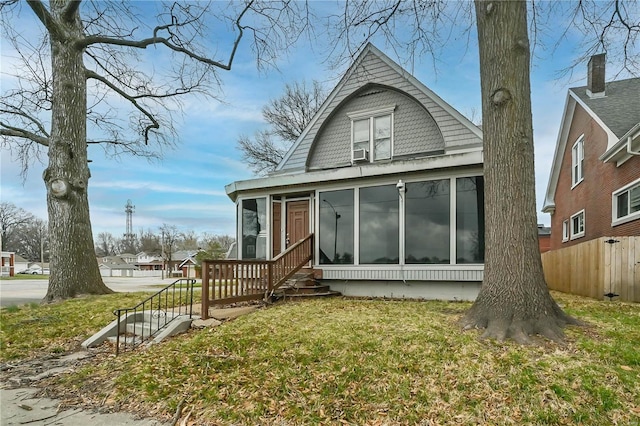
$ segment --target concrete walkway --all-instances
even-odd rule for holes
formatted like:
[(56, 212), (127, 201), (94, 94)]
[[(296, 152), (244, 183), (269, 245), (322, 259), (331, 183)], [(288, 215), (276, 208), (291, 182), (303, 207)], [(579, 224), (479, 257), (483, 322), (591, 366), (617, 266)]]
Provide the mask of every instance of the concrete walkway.
[(59, 411), (60, 401), (47, 398), (34, 398), (34, 394), (39, 390), (35, 388), (20, 388), (16, 389), (0, 389), (0, 403), (1, 407), (0, 420), (0, 425), (22, 425), (27, 424), (37, 426), (54, 425), (77, 426), (110, 426), (114, 425), (133, 426), (162, 426), (170, 424), (147, 419), (137, 420), (133, 415), (126, 413), (101, 413), (92, 410), (70, 409)]

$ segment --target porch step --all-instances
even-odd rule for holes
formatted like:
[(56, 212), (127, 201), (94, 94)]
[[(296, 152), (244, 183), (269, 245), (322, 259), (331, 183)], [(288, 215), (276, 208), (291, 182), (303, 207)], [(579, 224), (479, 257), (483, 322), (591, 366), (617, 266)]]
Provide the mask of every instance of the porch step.
[(275, 298), (308, 297), (315, 297), (338, 296), (342, 294), (335, 291), (331, 291), (329, 285), (323, 284), (313, 277), (316, 277), (316, 272), (311, 269), (304, 269), (293, 275), (282, 287), (280, 287), (274, 294)]

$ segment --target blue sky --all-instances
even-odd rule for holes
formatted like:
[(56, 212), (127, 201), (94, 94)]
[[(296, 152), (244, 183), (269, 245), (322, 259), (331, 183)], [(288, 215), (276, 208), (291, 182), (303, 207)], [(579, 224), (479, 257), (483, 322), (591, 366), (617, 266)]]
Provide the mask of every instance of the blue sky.
[[(89, 200), (94, 237), (101, 232), (110, 232), (118, 237), (125, 232), (124, 206), (129, 198), (134, 205), (133, 226), (135, 233), (143, 228), (156, 231), (164, 222), (184, 230), (233, 235), (235, 227), (235, 208), (224, 192), (224, 186), (232, 181), (252, 178), (251, 173), (242, 162), (236, 143), (238, 136), (266, 128), (260, 109), (271, 99), (279, 96), (288, 82), (317, 79), (332, 88), (345, 69), (328, 69), (324, 47), (301, 43), (279, 59), (276, 70), (257, 71), (248, 43), (243, 43), (240, 49), (232, 70), (220, 72), (222, 86), (221, 101), (201, 98), (185, 100), (178, 128), (179, 140), (175, 150), (166, 151), (163, 161), (151, 163), (139, 158), (107, 159), (100, 148), (91, 148), (89, 154), (92, 177), (89, 182)], [(576, 68), (572, 78), (557, 79), (557, 72), (566, 67), (581, 53), (570, 37), (553, 52), (538, 49), (532, 65), (532, 93), (536, 163), (537, 207), (541, 209), (560, 122), (568, 88), (586, 84), (586, 63)], [(455, 108), (468, 117), (480, 114), (480, 88), (477, 49), (474, 43), (466, 49), (466, 40), (451, 39), (434, 64), (431, 57), (418, 58), (413, 65), (408, 65), (406, 57), (398, 57), (381, 42), (374, 42), (380, 49), (409, 70), (422, 82)], [(47, 218), (45, 189), (41, 177), (46, 163), (33, 162), (25, 181), (20, 177), (20, 167), (8, 150), (2, 148), (0, 194), (1, 201), (9, 201), (43, 219)], [(2, 62), (6, 67), (12, 53), (2, 42)], [(538, 213), (539, 223), (550, 224), (549, 215)], [(545, 35), (551, 39), (558, 35), (552, 32)], [(46, 152), (41, 158), (46, 162)], [(3, 70), (2, 79), (7, 79)], [(31, 13), (26, 7), (23, 12)]]

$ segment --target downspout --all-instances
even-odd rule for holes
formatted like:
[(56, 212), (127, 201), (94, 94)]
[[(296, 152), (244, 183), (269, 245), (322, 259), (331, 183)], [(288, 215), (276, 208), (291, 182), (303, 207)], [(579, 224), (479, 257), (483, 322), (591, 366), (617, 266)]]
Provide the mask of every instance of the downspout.
[(629, 135), (627, 139), (627, 153), (631, 155), (640, 155), (640, 151), (633, 151), (631, 147), (632, 141), (632, 135)]

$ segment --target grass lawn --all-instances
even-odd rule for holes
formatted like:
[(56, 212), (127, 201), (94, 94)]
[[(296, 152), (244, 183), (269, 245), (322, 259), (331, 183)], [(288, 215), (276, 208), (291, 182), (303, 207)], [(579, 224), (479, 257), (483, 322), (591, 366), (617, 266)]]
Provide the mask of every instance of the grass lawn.
[(2, 281), (24, 280), (43, 279), (49, 279), (49, 275), (47, 274), (17, 274), (13, 276), (5, 276), (1, 277)]
[[(103, 403), (170, 418), (184, 399), (183, 413), (191, 412), (193, 424), (451, 424), (543, 424), (624, 425), (640, 423), (640, 304), (602, 302), (554, 293), (567, 312), (593, 324), (585, 328), (568, 328), (566, 346), (547, 342), (540, 346), (523, 347), (516, 344), (477, 340), (477, 332), (461, 332), (456, 323), (470, 303), (327, 299), (277, 304), (211, 329), (194, 330), (160, 345), (115, 357), (107, 356), (49, 384), (62, 392)], [(84, 303), (84, 316), (111, 302), (107, 297), (63, 303)], [(2, 312), (3, 340), (5, 336), (5, 322), (20, 313)], [(34, 307), (33, 316), (56, 316), (54, 312), (35, 313), (48, 306)]]

